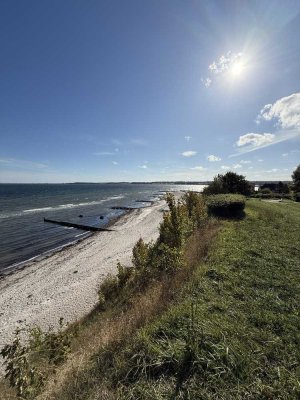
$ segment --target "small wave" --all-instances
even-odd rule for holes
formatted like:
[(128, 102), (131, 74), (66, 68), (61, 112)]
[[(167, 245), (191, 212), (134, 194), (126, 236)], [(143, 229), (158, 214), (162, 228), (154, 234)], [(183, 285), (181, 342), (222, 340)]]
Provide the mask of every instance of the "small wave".
[(70, 209), (78, 207), (82, 207), (86, 206), (102, 204), (104, 202), (112, 200), (121, 199), (125, 197), (122, 195), (120, 196), (116, 196), (108, 197), (108, 198), (96, 201), (85, 202), (77, 203), (73, 203), (63, 204), (55, 206), (40, 207), (31, 209), (27, 209), (20, 211), (8, 213), (0, 215), (0, 219), (10, 218), (29, 214), (34, 213), (53, 211), (65, 209)]
[(85, 232), (77, 235), (75, 235), (75, 239), (76, 238), (89, 234), (89, 232)]
[(38, 208), (32, 209), (23, 210), (23, 213), (31, 213), (43, 211), (51, 210), (54, 208), (52, 207), (46, 207), (42, 208)]
[(106, 201), (120, 199), (124, 198), (124, 195), (119, 195), (121, 196), (116, 196), (108, 197), (106, 200)]

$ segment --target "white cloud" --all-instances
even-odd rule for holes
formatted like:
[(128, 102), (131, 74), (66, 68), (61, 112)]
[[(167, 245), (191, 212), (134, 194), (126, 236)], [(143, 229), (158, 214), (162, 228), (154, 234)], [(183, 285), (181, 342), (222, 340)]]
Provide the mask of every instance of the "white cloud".
[(269, 121), (275, 121), (275, 124), (278, 128), (275, 133), (250, 133), (240, 136), (236, 144), (239, 147), (243, 147), (237, 153), (230, 156), (230, 157), (256, 150), (260, 148), (265, 147), (288, 140), (300, 138), (300, 93), (295, 93), (289, 96), (284, 97), (271, 104), (266, 104), (261, 110), (256, 119), (256, 123), (259, 124), (262, 120)]
[(107, 156), (115, 155), (116, 152), (109, 152), (105, 151), (101, 151), (99, 152), (95, 152), (94, 155)]
[(265, 160), (261, 159), (256, 160), (259, 162), (263, 162)]
[(235, 164), (234, 166), (233, 164), (233, 169), (238, 169), (242, 168), (242, 165), (240, 164)]
[(249, 164), (252, 162), (248, 160), (242, 160), (241, 159), (240, 164)]
[(119, 163), (115, 161), (112, 161), (113, 166), (114, 165), (118, 165)]
[(182, 154), (182, 156), (187, 157), (191, 157), (196, 155), (198, 153), (195, 151), (189, 150), (191, 151), (184, 151)]
[(240, 136), (236, 144), (239, 148), (240, 147), (248, 145), (252, 147), (260, 147), (266, 144), (272, 143), (275, 137), (275, 135), (270, 133), (256, 134), (258, 133), (247, 133), (247, 134)]
[(145, 169), (149, 168), (146, 166), (148, 165), (140, 165), (142, 166), (138, 166), (138, 168)]
[(288, 155), (288, 153), (284, 153), (283, 152), (282, 157), (287, 157)]
[(230, 166), (222, 165), (221, 168), (223, 170), (229, 170), (232, 168)]
[(186, 137), (184, 137), (186, 141), (187, 139), (188, 143), (192, 137), (190, 136), (185, 136)]
[(208, 88), (209, 87), (211, 86), (212, 80), (212, 78), (211, 80), (208, 76), (207, 78), (202, 78), (201, 81), (203, 82), (204, 86)]
[(218, 59), (212, 62), (208, 67), (208, 72), (209, 76), (206, 77), (201, 79), (201, 80), (205, 87), (210, 87), (212, 83), (214, 78), (219, 75), (222, 75), (227, 72), (238, 63), (240, 63), (242, 59), (243, 54), (241, 52), (237, 53), (233, 53), (230, 51), (225, 54), (226, 55), (220, 55), (222, 56)]
[(278, 100), (273, 104), (268, 104), (263, 107), (257, 119), (258, 121), (263, 119), (267, 121), (277, 120), (277, 125), (282, 128), (287, 129), (300, 128), (300, 93), (296, 93), (289, 96), (282, 98)]
[(0, 158), (0, 164), (1, 164), (6, 167), (16, 168), (25, 169), (41, 169), (48, 168), (48, 165), (44, 163), (34, 162), (33, 161), (23, 160), (11, 158)]
[(229, 51), (226, 55), (222, 55), (217, 61), (215, 61), (209, 65), (208, 70), (212, 72), (213, 74), (217, 75), (227, 71), (232, 65), (240, 60), (242, 56), (242, 53), (232, 53)]
[(197, 166), (190, 168), (192, 170), (203, 171), (207, 169), (202, 166)]
[(209, 155), (208, 157), (207, 155), (207, 160), (211, 162), (214, 162), (221, 161), (221, 158), (217, 156), (213, 155)]

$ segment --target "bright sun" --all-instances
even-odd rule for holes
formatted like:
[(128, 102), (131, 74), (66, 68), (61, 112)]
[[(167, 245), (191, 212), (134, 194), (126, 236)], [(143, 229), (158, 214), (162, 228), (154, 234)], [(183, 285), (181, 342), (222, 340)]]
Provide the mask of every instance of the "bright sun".
[(229, 71), (233, 78), (234, 77), (239, 77), (243, 72), (245, 67), (243, 63), (241, 61), (237, 61), (233, 63)]

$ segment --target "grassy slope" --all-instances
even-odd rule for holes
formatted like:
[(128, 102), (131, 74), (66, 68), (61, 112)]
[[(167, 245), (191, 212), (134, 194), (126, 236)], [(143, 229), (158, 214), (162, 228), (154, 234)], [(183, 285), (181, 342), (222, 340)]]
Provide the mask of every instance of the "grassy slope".
[(233, 222), (226, 221), (211, 252), (208, 261), (199, 266), (193, 279), (177, 306), (173, 306), (164, 316), (139, 332), (134, 344), (114, 354), (105, 351), (99, 355), (99, 372), (106, 377), (92, 398), (163, 399), (300, 399), (300, 320), (299, 315), (300, 293), (300, 245), (300, 209), (299, 204), (289, 202), (274, 204), (250, 200), (247, 206), (245, 220)]

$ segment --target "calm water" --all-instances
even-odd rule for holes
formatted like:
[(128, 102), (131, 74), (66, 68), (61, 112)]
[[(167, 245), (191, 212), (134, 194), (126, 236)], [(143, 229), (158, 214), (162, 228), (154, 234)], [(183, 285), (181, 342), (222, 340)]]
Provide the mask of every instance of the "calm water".
[(136, 200), (159, 200), (158, 195), (169, 190), (191, 190), (202, 191), (203, 185), (195, 185), (191, 186), (138, 184), (12, 184), (0, 184), (0, 272), (4, 273), (16, 268), (24, 261), (36, 256), (56, 249), (90, 235), (90, 233), (76, 228), (64, 227), (44, 222), (43, 217), (102, 227), (106, 225), (114, 217), (120, 215), (122, 211), (111, 210), (111, 206), (143, 207), (149, 205), (145, 203), (136, 203)]

